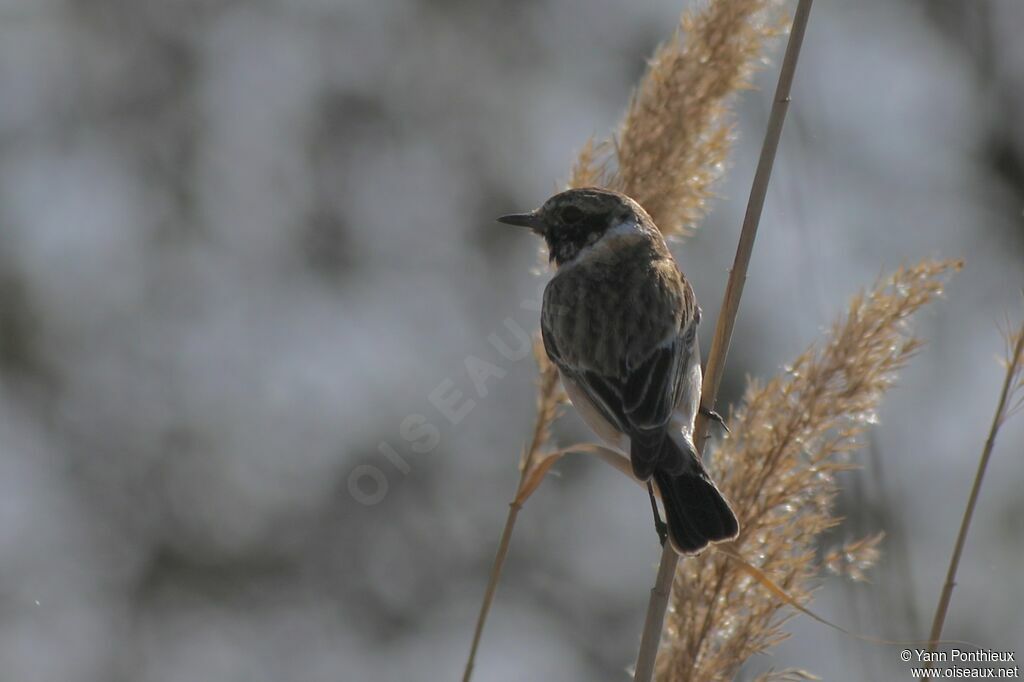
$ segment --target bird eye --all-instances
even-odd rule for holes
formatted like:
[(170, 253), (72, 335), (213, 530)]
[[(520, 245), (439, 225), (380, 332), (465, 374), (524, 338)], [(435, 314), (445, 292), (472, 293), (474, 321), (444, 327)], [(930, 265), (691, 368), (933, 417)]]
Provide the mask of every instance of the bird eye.
[(560, 217), (563, 222), (568, 223), (575, 223), (579, 221), (583, 218), (583, 211), (575, 206), (567, 206), (561, 210)]

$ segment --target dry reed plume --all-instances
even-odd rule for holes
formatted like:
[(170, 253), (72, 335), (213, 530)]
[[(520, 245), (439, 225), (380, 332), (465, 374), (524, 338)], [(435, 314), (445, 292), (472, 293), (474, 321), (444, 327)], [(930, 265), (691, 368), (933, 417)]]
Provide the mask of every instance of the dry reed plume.
[[(893, 383), (896, 373), (923, 344), (906, 330), (906, 318), (941, 293), (943, 275), (960, 266), (958, 262), (925, 261), (915, 266), (901, 268), (869, 292), (854, 297), (846, 314), (833, 325), (825, 341), (802, 352), (784, 374), (763, 384), (751, 380), (739, 410), (730, 420), (731, 436), (724, 439), (710, 463), (714, 476), (739, 516), (743, 531), (730, 549), (757, 567), (801, 604), (808, 603), (823, 565), (860, 578), (877, 556), (878, 536), (857, 541), (819, 561), (814, 550), (820, 534), (840, 521), (832, 514), (832, 501), (838, 489), (834, 474), (851, 466), (849, 452), (858, 447), (859, 437), (873, 421), (881, 395)], [(726, 556), (710, 554), (695, 561), (680, 562), (675, 581), (672, 608), (659, 661), (658, 680), (731, 680), (746, 659), (784, 639), (785, 604), (759, 586)], [(760, 679), (791, 679), (770, 673)]]
[(585, 146), (572, 172), (570, 187), (603, 186), (618, 190), (638, 200), (666, 236), (685, 235), (703, 215), (715, 181), (723, 174), (733, 139), (731, 97), (750, 86), (750, 78), (761, 61), (767, 41), (783, 32), (786, 22), (777, 2), (767, 0), (721, 0), (710, 3), (698, 13), (685, 13), (674, 36), (657, 50), (631, 101), (616, 138)]

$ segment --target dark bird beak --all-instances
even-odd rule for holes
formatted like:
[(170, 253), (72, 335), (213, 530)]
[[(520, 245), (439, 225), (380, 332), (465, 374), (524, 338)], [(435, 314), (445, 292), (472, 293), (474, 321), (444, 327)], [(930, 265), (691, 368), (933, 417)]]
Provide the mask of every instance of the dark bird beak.
[(538, 234), (542, 234), (544, 230), (544, 226), (542, 221), (535, 210), (533, 212), (518, 214), (510, 214), (501, 216), (496, 219), (499, 222), (510, 225), (525, 227), (529, 228)]

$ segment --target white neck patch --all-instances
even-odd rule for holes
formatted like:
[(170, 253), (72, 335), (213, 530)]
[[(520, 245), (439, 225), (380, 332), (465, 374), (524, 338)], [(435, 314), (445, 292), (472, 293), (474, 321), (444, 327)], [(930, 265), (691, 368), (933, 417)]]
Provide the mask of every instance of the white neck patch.
[(626, 218), (607, 230), (598, 241), (599, 242), (610, 237), (619, 236), (630, 234), (640, 234), (641, 230), (638, 221), (632, 218)]

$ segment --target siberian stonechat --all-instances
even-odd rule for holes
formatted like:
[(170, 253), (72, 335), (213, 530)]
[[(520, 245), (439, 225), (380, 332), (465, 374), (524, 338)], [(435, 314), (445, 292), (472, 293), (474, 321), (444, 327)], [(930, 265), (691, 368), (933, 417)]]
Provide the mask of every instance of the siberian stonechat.
[[(693, 444), (694, 422), (699, 409), (702, 377), (697, 335), (700, 312), (691, 286), (678, 267), (659, 230), (643, 208), (625, 195), (604, 189), (584, 188), (558, 193), (533, 212), (500, 216), (499, 222), (526, 227), (545, 239), (550, 259), (557, 268), (543, 295), (541, 327), (545, 351), (558, 369), (568, 396), (585, 421), (605, 442), (629, 456), (635, 477), (650, 487), (652, 478), (661, 492), (671, 543), (679, 553), (697, 553), (710, 543), (736, 538), (739, 528), (735, 514), (708, 475)], [(656, 526), (664, 542), (665, 530), (652, 495)]]

